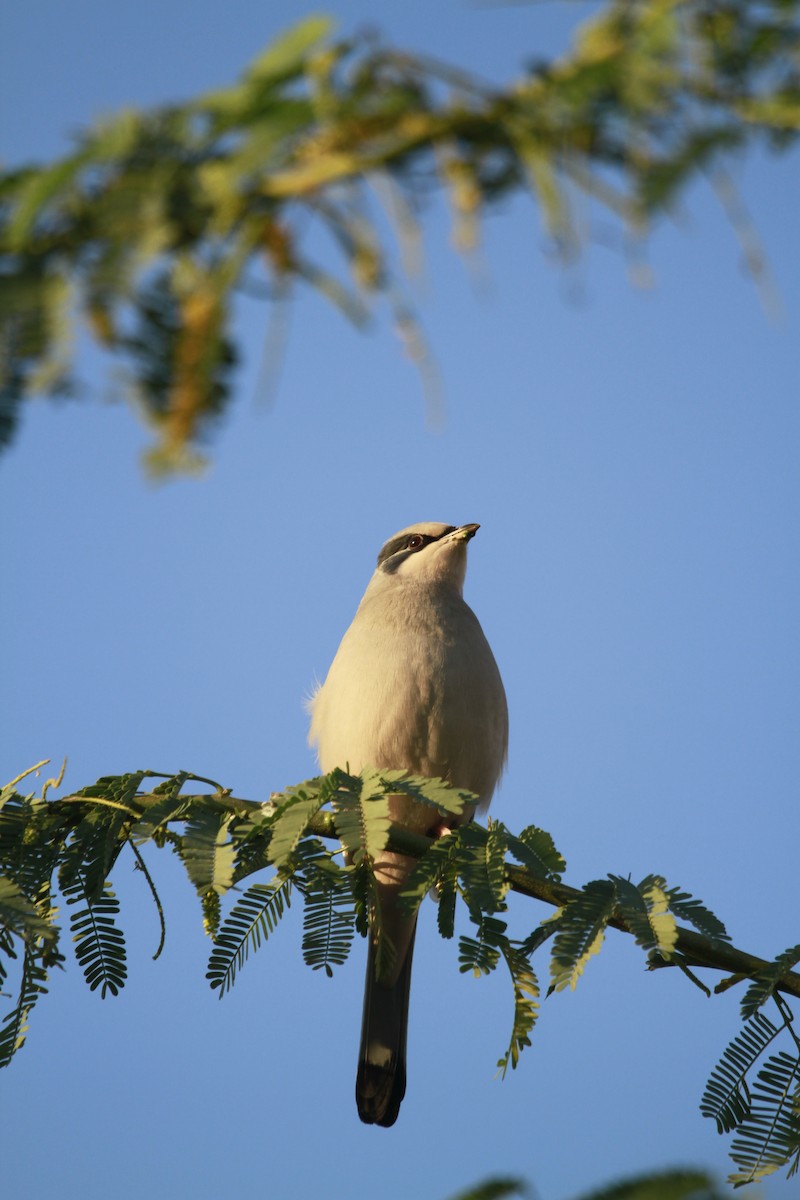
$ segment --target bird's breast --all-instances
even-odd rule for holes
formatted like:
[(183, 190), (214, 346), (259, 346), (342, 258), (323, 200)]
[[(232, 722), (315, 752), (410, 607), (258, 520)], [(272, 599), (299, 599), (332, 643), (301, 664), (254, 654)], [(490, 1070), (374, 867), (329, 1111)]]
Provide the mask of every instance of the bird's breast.
[(344, 637), (325, 682), (314, 700), (310, 737), (317, 745), (323, 771), (348, 765), (354, 772), (366, 765), (407, 770), (417, 774), (442, 777), (488, 800), (501, 771), (505, 755), (507, 719), (504, 693), (494, 659), (476, 617), (459, 597), (447, 598), (441, 605), (362, 605), (357, 618)]

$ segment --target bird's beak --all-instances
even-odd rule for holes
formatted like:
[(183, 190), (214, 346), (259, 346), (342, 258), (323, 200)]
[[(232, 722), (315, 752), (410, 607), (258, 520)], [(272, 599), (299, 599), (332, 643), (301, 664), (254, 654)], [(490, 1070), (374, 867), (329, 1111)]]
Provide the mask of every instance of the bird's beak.
[(466, 524), (456, 529), (449, 535), (447, 540), (455, 542), (466, 542), (473, 538), (480, 526), (479, 524), (474, 523), (470, 524)]

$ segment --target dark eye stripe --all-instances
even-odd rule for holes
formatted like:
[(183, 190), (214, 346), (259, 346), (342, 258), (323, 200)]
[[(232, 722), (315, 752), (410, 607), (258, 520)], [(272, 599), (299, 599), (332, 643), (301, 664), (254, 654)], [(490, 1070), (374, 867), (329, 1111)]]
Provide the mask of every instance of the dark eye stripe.
[[(408, 532), (392, 539), (384, 547), (378, 556), (377, 565), (380, 566), (384, 564), (395, 555), (403, 551), (409, 554), (418, 552), (426, 546), (454, 531), (455, 526), (446, 526), (439, 535), (433, 535)], [(409, 549), (408, 542), (412, 537), (419, 537), (423, 540), (419, 546)]]

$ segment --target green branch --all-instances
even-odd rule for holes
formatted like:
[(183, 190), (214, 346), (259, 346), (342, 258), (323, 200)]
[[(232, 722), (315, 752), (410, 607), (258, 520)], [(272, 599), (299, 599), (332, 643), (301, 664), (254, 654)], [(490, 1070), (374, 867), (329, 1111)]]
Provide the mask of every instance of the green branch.
[[(513, 1015), (510, 1037), (497, 1066), (515, 1069), (534, 1032), (542, 989), (532, 960), (549, 943), (550, 993), (577, 987), (611, 926), (635, 938), (650, 968), (676, 965), (709, 994), (691, 970), (699, 967), (728, 972), (717, 992), (751, 979), (741, 1005), (746, 1031), (729, 1046), (710, 1080), (701, 1108), (723, 1131), (738, 1134), (731, 1150), (740, 1181), (759, 1178), (800, 1155), (800, 1131), (794, 1113), (794, 1081), (800, 1077), (800, 1045), (784, 995), (800, 997), (800, 944), (788, 948), (770, 962), (733, 947), (723, 924), (702, 902), (652, 873), (637, 883), (616, 873), (575, 888), (561, 882), (565, 863), (548, 833), (532, 825), (515, 835), (496, 819), (485, 826), (466, 820), (477, 798), (437, 780), (366, 767), (358, 776), (340, 770), (299, 784), (263, 803), (234, 796), (217, 782), (183, 771), (169, 776), (146, 770), (105, 778), (60, 799), (48, 798), (49, 780), (40, 795), (21, 796), (11, 784), (0, 791), (0, 986), (12, 974), (18, 975), (17, 1001), (0, 1031), (0, 1064), (7, 1062), (23, 1042), (29, 1013), (46, 988), (50, 969), (62, 961), (53, 891), (81, 907), (72, 918), (74, 951), (90, 986), (115, 995), (126, 983), (127, 959), (111, 874), (122, 853), (130, 852), (155, 904), (164, 937), (164, 913), (144, 850), (167, 846), (177, 853), (198, 896), (204, 926), (214, 945), (206, 977), (221, 995), (230, 988), (249, 956), (269, 939), (296, 893), (304, 907), (302, 950), (307, 965), (330, 974), (347, 960), (356, 932), (381, 938), (380, 915), (376, 902), (375, 863), (388, 848), (413, 859), (397, 900), (412, 915), (434, 887), (439, 893), (438, 929), (444, 939), (456, 936), (455, 910), (460, 896), (473, 933), (459, 937), (459, 970), (481, 977), (505, 964), (512, 985)], [(388, 797), (399, 792), (430, 809), (431, 826), (449, 829), (435, 840), (390, 825)], [(509, 930), (507, 895), (513, 891), (556, 909), (519, 941)], [(778, 1037), (790, 1046), (767, 1059), (754, 1080), (746, 1078)], [(762, 1010), (772, 1000), (779, 1006), (781, 1024), (769, 1023)], [(191, 782), (215, 789), (191, 795), (181, 790)], [(232, 891), (240, 895), (226, 916), (222, 903)], [(242, 881), (261, 875), (241, 893)]]
[[(695, 931), (679, 926), (676, 948), (690, 965), (728, 972), (741, 978), (757, 979), (770, 965), (768, 961), (723, 942), (706, 937)], [(538, 878), (524, 868), (506, 864), (505, 874), (512, 891), (557, 908), (562, 908), (582, 895), (580, 890), (560, 882)], [(420, 859), (435, 844), (431, 839), (392, 826), (389, 837), (388, 849)], [(336, 839), (335, 822), (331, 814), (319, 814), (309, 824), (309, 831), (321, 837)], [(775, 989), (800, 999), (800, 972), (786, 971), (777, 980)], [(633, 934), (630, 922), (620, 915), (612, 915), (606, 924), (626, 934)], [(662, 959), (652, 966), (666, 966), (671, 964)]]
[[(703, 935), (686, 927), (679, 927), (676, 948), (688, 964), (729, 973), (739, 979), (756, 979), (771, 965), (768, 961), (721, 941)], [(506, 863), (505, 874), (510, 890), (556, 908), (562, 908), (582, 895), (580, 890), (558, 881), (538, 877), (522, 867)], [(387, 845), (390, 850), (420, 859), (429, 852), (435, 842), (429, 838), (391, 825)], [(306, 827), (309, 834), (329, 840), (339, 841), (334, 813), (323, 811), (312, 817)], [(264, 805), (256, 801), (228, 795), (224, 798), (231, 810), (241, 816), (263, 812)], [(776, 989), (800, 999), (800, 973), (787, 971), (777, 978)], [(608, 918), (607, 925), (629, 935), (634, 933), (628, 920), (616, 914)], [(207, 798), (203, 795), (187, 795), (182, 798), (188, 805)], [(158, 801), (159, 797), (141, 796), (139, 800), (145, 808)], [(671, 965), (667, 960), (656, 960), (650, 965), (654, 968)], [(726, 980), (716, 990), (726, 990)]]

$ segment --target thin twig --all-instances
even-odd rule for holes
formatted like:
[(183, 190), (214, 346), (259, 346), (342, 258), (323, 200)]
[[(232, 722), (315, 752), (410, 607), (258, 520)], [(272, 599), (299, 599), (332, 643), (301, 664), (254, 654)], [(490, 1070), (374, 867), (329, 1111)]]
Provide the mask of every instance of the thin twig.
[(158, 959), (164, 947), (166, 934), (165, 918), (161, 902), (153, 881), (142, 855), (135, 843), (128, 836), (127, 841), (136, 859), (138, 867), (144, 875), (158, 912), (161, 932), (159, 944), (153, 957), (154, 961)]

